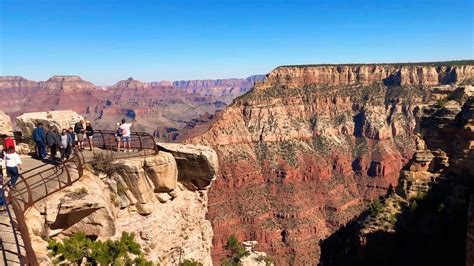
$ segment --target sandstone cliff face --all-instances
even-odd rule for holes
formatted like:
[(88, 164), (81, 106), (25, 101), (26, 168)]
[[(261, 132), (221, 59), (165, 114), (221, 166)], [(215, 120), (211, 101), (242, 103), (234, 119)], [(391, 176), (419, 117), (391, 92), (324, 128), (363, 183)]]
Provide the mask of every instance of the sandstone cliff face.
[(38, 82), (28, 80), (20, 76), (1, 76), (0, 79), (0, 89), (22, 88), (33, 88), (38, 86)]
[(0, 111), (0, 134), (6, 134), (11, 135), (11, 133), (13, 130), (13, 129), (10, 117), (3, 112)]
[(65, 91), (86, 90), (90, 90), (95, 89), (95, 85), (90, 82), (82, 80), (80, 76), (54, 76), (44, 82), (38, 82), (40, 88), (50, 90), (61, 90)]
[(189, 93), (202, 95), (203, 96), (212, 96), (221, 101), (225, 102), (226, 104), (230, 104), (234, 98), (239, 96), (249, 91), (253, 86), (256, 81), (260, 81), (264, 79), (264, 75), (255, 75), (249, 77), (245, 79), (239, 79), (235, 78), (231, 79), (203, 80), (188, 80), (174, 81), (172, 85), (178, 89), (183, 90)]
[[(411, 157), (415, 147), (415, 134), (418, 130), (419, 104), (433, 103), (455, 90), (454, 86), (447, 85), (429, 86), (454, 82), (463, 82), (473, 77), (472, 66), (451, 67), (443, 66), (436, 68), (422, 66), (402, 67), (373, 65), (360, 67), (348, 66), (320, 67), (281, 67), (274, 70), (263, 83), (258, 83), (253, 91), (236, 99), (206, 133), (189, 141), (213, 146), (219, 156), (220, 170), (218, 177), (209, 194), (210, 206), (208, 216), (214, 228), (213, 257), (215, 262), (225, 255), (224, 246), (228, 237), (234, 233), (242, 240), (257, 240), (262, 250), (277, 258), (279, 263), (312, 264), (320, 258), (318, 241), (327, 237), (352, 218), (360, 214), (367, 204), (375, 198), (385, 194), (390, 185), (397, 186), (400, 171)], [(446, 73), (454, 72), (460, 79), (445, 79)], [(399, 73), (401, 82), (388, 82)], [(443, 78), (436, 80), (432, 79), (433, 70)], [(405, 70), (413, 74), (403, 74)]]
[[(416, 139), (416, 149), (412, 158), (403, 168), (395, 194), (389, 195), (383, 199), (383, 204), (372, 205), (368, 213), (363, 214), (323, 242), (323, 252), (321, 265), (396, 265), (417, 265), (421, 264), (438, 265), (461, 265), (465, 262), (467, 266), (473, 264), (472, 211), (469, 207), (473, 193), (474, 175), (472, 168), (474, 164), (474, 118), (474, 91), (472, 86), (462, 86), (453, 90), (445, 101), (432, 105), (420, 105), (419, 126), (419, 134)], [(337, 252), (342, 249), (346, 252)]]
[[(112, 163), (114, 170), (109, 176), (93, 171), (86, 171), (84, 177), (69, 187), (51, 195), (28, 210), (26, 215), (32, 240), (39, 259), (43, 264), (50, 264), (51, 260), (47, 254), (47, 244), (43, 239), (50, 238), (60, 239), (76, 232), (83, 232), (89, 237), (103, 239), (119, 239), (123, 231), (135, 233), (148, 259), (163, 265), (178, 265), (185, 259), (194, 259), (206, 265), (212, 265), (210, 253), (213, 233), (210, 222), (205, 219), (207, 208), (207, 189), (211, 184), (217, 170), (217, 157), (211, 149), (201, 146), (186, 147), (182, 145), (176, 147), (181, 155), (179, 165), (171, 153), (161, 152), (157, 155), (144, 158), (135, 158), (115, 160)], [(199, 179), (202, 184), (206, 183), (206, 188), (188, 189), (187, 182), (192, 178)], [(189, 177), (188, 165), (197, 166), (201, 169), (208, 169), (209, 173), (201, 172)]]
[(38, 123), (42, 123), (46, 130), (50, 126), (57, 129), (59, 133), (62, 129), (67, 129), (70, 127), (74, 127), (75, 123), (76, 123), (84, 119), (84, 118), (75, 112), (68, 110), (60, 110), (58, 111), (42, 112), (26, 113), (16, 118), (16, 123), (17, 125), (25, 136), (31, 136), (32, 132)]
[(373, 65), (346, 66), (342, 65), (336, 66), (332, 65), (328, 66), (283, 66), (276, 69), (270, 73), (263, 83), (260, 83), (257, 88), (264, 88), (276, 86), (287, 86), (290, 88), (294, 88), (317, 84), (322, 85), (350, 85), (359, 84), (366, 85), (382, 83), (386, 85), (438, 85), (464, 81), (472, 78), (474, 74), (474, 66), (470, 65), (436, 66), (432, 65), (422, 66)]

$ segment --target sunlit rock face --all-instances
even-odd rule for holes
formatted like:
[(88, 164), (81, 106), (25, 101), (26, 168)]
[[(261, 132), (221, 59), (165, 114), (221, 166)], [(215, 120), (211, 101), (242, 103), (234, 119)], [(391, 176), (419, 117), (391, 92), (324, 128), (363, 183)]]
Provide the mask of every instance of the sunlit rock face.
[[(112, 171), (107, 175), (94, 169), (94, 160), (86, 170), (84, 176), (71, 186), (53, 194), (31, 207), (25, 215), (34, 249), (40, 262), (44, 264), (52, 264), (51, 258), (47, 254), (47, 238), (60, 239), (76, 232), (83, 232), (91, 238), (106, 239), (119, 239), (123, 231), (135, 234), (137, 242), (141, 245), (146, 258), (162, 265), (176, 265), (186, 259), (192, 259), (207, 265), (212, 265), (211, 252), (213, 233), (211, 225), (206, 216), (208, 203), (207, 194), (218, 170), (217, 156), (213, 150), (203, 146), (175, 144), (167, 147), (168, 151), (149, 156), (116, 160), (110, 162)], [(192, 184), (203, 184), (202, 188)], [(197, 172), (189, 171), (195, 167)]]
[(271, 72), (263, 82), (258, 82), (252, 91), (238, 98), (205, 133), (188, 141), (212, 146), (219, 156), (220, 172), (209, 194), (209, 217), (214, 228), (213, 257), (215, 264), (227, 254), (224, 248), (228, 237), (234, 233), (240, 240), (257, 240), (259, 248), (275, 258), (280, 264), (311, 265), (319, 260), (320, 248), (318, 243), (365, 209), (368, 202), (386, 193), (389, 187), (398, 184), (401, 169), (412, 156), (415, 149), (415, 137), (419, 130), (420, 107), (446, 99), (459, 85), (468, 84), (474, 75), (472, 65), (406, 65), (341, 65), (337, 66), (294, 66), (280, 67)]

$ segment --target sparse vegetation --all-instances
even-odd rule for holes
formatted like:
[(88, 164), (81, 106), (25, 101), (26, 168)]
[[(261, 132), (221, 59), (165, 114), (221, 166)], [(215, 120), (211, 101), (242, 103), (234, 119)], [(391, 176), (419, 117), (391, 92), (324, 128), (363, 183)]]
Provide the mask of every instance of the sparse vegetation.
[(111, 176), (118, 171), (120, 166), (116, 165), (112, 163), (113, 160), (108, 156), (102, 153), (94, 153), (93, 159), (91, 163), (92, 169), (97, 173), (101, 173), (105, 174), (109, 177)]
[(382, 210), (383, 205), (379, 199), (376, 199), (369, 207), (369, 215), (373, 217), (377, 216)]
[(242, 246), (238, 240), (235, 235), (231, 235), (228, 239), (225, 249), (231, 251), (232, 255), (228, 259), (223, 261), (222, 264), (224, 266), (234, 266), (241, 265), (241, 258), (242, 258), (247, 256), (251, 254)]
[(183, 261), (180, 265), (181, 266), (203, 266), (203, 264), (199, 262), (194, 260), (195, 259), (187, 259)]
[(448, 97), (441, 99), (437, 101), (435, 105), (436, 105), (437, 108), (442, 108), (446, 105), (449, 100), (449, 97)]
[[(143, 257), (140, 245), (134, 239), (134, 234), (123, 232), (120, 240), (112, 241), (113, 240), (101, 241), (94, 241), (89, 238), (83, 233), (76, 233), (60, 242), (51, 239), (48, 243), (48, 249), (56, 264), (64, 264), (81, 265), (85, 262), (92, 265), (131, 265), (150, 266), (154, 264)], [(134, 255), (134, 260), (129, 256)]]

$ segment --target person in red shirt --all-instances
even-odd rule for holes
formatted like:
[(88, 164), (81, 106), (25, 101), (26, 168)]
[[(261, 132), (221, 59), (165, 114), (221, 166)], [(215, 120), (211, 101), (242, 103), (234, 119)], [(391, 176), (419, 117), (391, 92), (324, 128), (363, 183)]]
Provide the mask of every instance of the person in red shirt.
[(4, 135), (1, 136), (2, 140), (3, 140), (3, 144), (4, 150), (8, 150), (9, 147), (12, 147), (14, 152), (16, 152), (16, 146), (14, 138), (8, 136), (4, 134)]

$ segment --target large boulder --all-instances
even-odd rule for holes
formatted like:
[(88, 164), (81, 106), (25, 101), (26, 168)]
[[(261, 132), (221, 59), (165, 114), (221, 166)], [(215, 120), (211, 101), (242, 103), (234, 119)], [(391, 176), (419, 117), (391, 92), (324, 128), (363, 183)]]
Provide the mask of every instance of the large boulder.
[(218, 170), (218, 158), (216, 153), (213, 149), (206, 146), (198, 145), (187, 145), (168, 143), (159, 143), (160, 149), (173, 154), (178, 166), (178, 180), (182, 183), (188, 186), (188, 189), (197, 189), (202, 190), (207, 188), (215, 178)]
[(0, 134), (6, 134), (11, 135), (13, 130), (13, 129), (10, 117), (4, 113), (5, 112), (0, 111)]
[(85, 119), (75, 112), (68, 110), (56, 110), (58, 111), (39, 112), (25, 113), (20, 116), (16, 118), (16, 122), (17, 126), (21, 129), (22, 133), (27, 136), (31, 135), (31, 134), (37, 123), (41, 122), (45, 126), (51, 126), (59, 131), (64, 128), (68, 128), (72, 126), (79, 121)]

